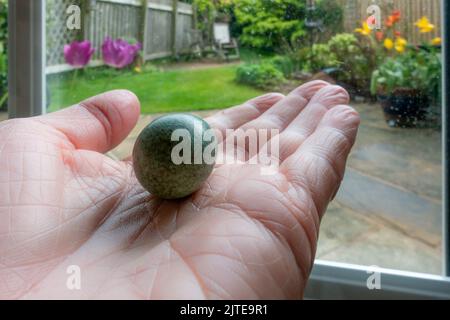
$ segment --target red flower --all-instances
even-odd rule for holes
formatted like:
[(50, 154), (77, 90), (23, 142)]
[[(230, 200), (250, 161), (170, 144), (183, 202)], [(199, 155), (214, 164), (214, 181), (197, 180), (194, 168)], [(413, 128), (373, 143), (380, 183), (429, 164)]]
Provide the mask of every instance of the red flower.
[(384, 38), (384, 33), (382, 31), (378, 31), (378, 33), (377, 31), (375, 35), (377, 40), (377, 41), (381, 42)]
[(394, 12), (393, 10), (392, 16), (391, 14), (394, 23), (396, 23), (400, 21), (401, 17), (401, 12), (399, 10), (395, 10)]
[(401, 37), (401, 32), (399, 31), (394, 31), (394, 35), (397, 37)]
[(389, 16), (386, 21), (385, 23), (386, 27), (390, 28), (391, 27), (394, 25), (394, 20), (393, 16)]
[(388, 28), (392, 27), (394, 24), (398, 23), (401, 19), (401, 12), (398, 10), (396, 10), (392, 12), (392, 13), (387, 19), (385, 23)]

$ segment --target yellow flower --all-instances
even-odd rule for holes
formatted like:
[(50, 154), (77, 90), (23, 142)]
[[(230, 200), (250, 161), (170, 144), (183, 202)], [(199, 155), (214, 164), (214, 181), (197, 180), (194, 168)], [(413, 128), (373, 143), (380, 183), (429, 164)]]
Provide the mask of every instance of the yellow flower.
[(138, 66), (137, 65), (134, 69), (135, 72), (137, 73), (141, 73), (142, 71), (142, 69)]
[(396, 45), (399, 46), (406, 46), (408, 43), (406, 39), (401, 37), (397, 37), (396, 41)]
[(397, 52), (402, 53), (406, 50), (406, 47), (404, 46), (400, 46), (396, 45), (395, 48)]
[(365, 36), (369, 36), (370, 35), (372, 31), (369, 26), (367, 22), (365, 22), (362, 24), (362, 28), (359, 28), (355, 29), (355, 32), (359, 33)]
[(419, 28), (421, 33), (427, 33), (433, 31), (435, 28), (436, 27), (432, 24), (430, 22), (426, 16), (423, 17), (414, 24)]
[(388, 50), (392, 50), (393, 46), (394, 48), (394, 43), (392, 39), (388, 38), (387, 37), (384, 41), (384, 47)]
[(431, 42), (431, 44), (436, 46), (441, 45), (442, 41), (443, 40), (439, 37), (434, 38)]
[(405, 51), (406, 47), (407, 43), (408, 44), (407, 40), (401, 37), (398, 37), (395, 42), (395, 48), (397, 52), (402, 53)]

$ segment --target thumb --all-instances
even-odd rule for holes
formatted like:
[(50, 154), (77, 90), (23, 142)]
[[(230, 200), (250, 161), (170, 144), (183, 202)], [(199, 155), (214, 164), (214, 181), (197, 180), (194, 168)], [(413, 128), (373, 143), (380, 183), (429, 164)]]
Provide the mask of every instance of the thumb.
[(76, 149), (82, 149), (104, 153), (112, 149), (123, 141), (136, 124), (140, 113), (140, 104), (137, 97), (131, 91), (121, 90), (115, 90), (92, 97), (78, 104), (63, 110), (34, 118), (40, 122), (53, 127), (63, 133)]

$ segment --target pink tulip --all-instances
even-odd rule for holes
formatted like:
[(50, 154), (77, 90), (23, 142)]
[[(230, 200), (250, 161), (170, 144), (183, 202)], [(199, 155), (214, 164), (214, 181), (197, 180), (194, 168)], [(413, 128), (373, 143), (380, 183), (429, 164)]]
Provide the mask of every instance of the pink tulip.
[(102, 45), (102, 49), (103, 59), (106, 65), (116, 68), (120, 69), (125, 67), (131, 64), (134, 60), (139, 51), (142, 47), (140, 43), (133, 45), (124, 40), (120, 39), (113, 40), (109, 37), (107, 37)]
[(64, 56), (67, 63), (74, 67), (80, 68), (86, 66), (89, 62), (95, 50), (91, 45), (91, 42), (87, 40), (80, 42), (75, 41), (68, 45), (64, 45)]

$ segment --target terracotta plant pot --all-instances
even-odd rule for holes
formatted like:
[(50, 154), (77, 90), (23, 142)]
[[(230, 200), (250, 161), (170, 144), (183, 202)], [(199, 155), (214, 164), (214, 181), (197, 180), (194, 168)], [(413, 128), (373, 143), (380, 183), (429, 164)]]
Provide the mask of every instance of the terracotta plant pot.
[(385, 95), (379, 94), (377, 97), (382, 108), (388, 125), (392, 127), (415, 127), (418, 123), (420, 121), (424, 120), (426, 115), (427, 110), (430, 104), (430, 100), (428, 96), (417, 90), (407, 89), (397, 89), (390, 95)]

